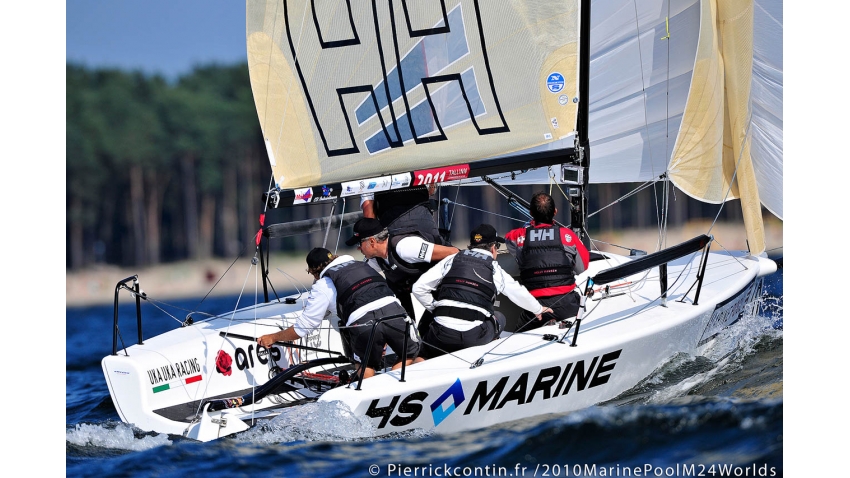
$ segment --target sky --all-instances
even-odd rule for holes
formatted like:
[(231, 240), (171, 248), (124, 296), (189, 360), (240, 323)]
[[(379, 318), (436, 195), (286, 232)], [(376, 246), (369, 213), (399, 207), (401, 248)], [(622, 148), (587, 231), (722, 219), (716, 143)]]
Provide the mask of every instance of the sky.
[(66, 5), (66, 61), (94, 68), (118, 68), (128, 70), (140, 70), (149, 74), (161, 74), (170, 80), (192, 71), (193, 66), (210, 63), (231, 64), (247, 61), (245, 29), (245, 0), (67, 0)]

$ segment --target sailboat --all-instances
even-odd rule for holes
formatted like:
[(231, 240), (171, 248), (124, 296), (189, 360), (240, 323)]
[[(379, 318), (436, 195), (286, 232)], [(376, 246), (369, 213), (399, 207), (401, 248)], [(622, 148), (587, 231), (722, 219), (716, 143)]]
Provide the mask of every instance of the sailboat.
[[(258, 303), (201, 320), (189, 316), (178, 328), (153, 337), (143, 337), (140, 278), (134, 275), (116, 283), (112, 354), (102, 359), (102, 370), (119, 418), (141, 429), (207, 441), (234, 434), (276, 418), (287, 408), (318, 401), (332, 403), (372, 422), (376, 436), (419, 428), (447, 434), (552, 413), (566, 413), (610, 400), (630, 389), (676, 353), (700, 354), (729, 325), (757, 309), (765, 277), (778, 269), (766, 255), (762, 207), (782, 218), (782, 4), (765, 0), (434, 1), (308, 2), (285, 0), (247, 0), (246, 37), (251, 85), (273, 175), (252, 267), (259, 268), (264, 296)], [(288, 235), (344, 229), (361, 215), (344, 209), (346, 200), (358, 205), (361, 194), (434, 184), (497, 188), (511, 205), (520, 201), (507, 186), (542, 183), (563, 190), (571, 212), (569, 225), (588, 246), (588, 185), (619, 181), (674, 187), (703, 202), (724, 205), (734, 198), (741, 203), (749, 250), (730, 251), (716, 244), (710, 230), (684, 242), (652, 252), (632, 250), (623, 255), (595, 250), (589, 268), (577, 278), (584, 307), (574, 321), (518, 332), (509, 329), (491, 344), (473, 347), (361, 379), (344, 353), (334, 316), (329, 326), (299, 341), (258, 348), (256, 337), (291, 325), (304, 306), (305, 292), (278, 298), (272, 279), (268, 240)], [(328, 218), (277, 224), (274, 211), (323, 201), (335, 206)], [(118, 301), (128, 293), (136, 304), (135, 320), (118, 320)], [(496, 305), (509, 317), (517, 313), (505, 300)], [(137, 343), (124, 344), (137, 329)]]

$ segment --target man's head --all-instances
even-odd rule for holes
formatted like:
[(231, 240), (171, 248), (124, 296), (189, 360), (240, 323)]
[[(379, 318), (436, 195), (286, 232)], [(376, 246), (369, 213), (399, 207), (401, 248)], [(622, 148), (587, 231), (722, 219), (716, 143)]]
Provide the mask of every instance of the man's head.
[(388, 232), (381, 224), (379, 220), (372, 218), (362, 218), (354, 224), (354, 235), (346, 241), (346, 245), (351, 246), (357, 246), (367, 259), (375, 257), (385, 257), (387, 254), (386, 248), (387, 244)]
[(307, 268), (307, 272), (317, 277), (325, 267), (338, 257), (325, 248), (318, 248), (318, 247), (311, 250), (306, 257)]
[(481, 249), (491, 251), (494, 246), (498, 250), (498, 244), (502, 244), (505, 243), (505, 239), (501, 237), (497, 236), (495, 228), (488, 224), (482, 224), (471, 230), (469, 249)]
[(553, 198), (547, 193), (541, 191), (534, 194), (531, 199), (529, 209), (533, 220), (537, 223), (541, 223), (552, 224), (554, 217), (557, 212)]

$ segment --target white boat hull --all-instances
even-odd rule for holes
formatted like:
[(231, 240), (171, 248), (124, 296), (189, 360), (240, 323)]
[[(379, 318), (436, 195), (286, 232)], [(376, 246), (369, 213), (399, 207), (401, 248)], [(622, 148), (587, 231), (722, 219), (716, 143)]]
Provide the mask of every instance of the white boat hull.
[[(233, 317), (220, 318), (172, 331), (103, 359), (102, 363), (112, 399), (122, 420), (144, 430), (183, 435), (204, 441), (244, 430), (255, 419), (277, 415), (282, 407), (306, 400), (341, 401), (356, 415), (370, 417), (378, 435), (413, 429), (431, 429), (444, 434), (547, 414), (571, 412), (609, 400), (638, 384), (666, 360), (677, 353), (698, 354), (719, 331), (752, 310), (761, 294), (762, 277), (777, 270), (771, 260), (741, 255), (710, 254), (698, 302), (694, 304), (699, 253), (668, 265), (669, 290), (662, 306), (657, 268), (620, 281), (619, 295), (587, 302), (587, 311), (581, 323), (576, 346), (572, 346), (573, 331), (550, 326), (504, 337), (488, 345), (473, 347), (407, 367), (404, 382), (400, 381), (401, 370), (387, 371), (356, 385), (340, 386), (320, 394), (307, 389), (296, 390), (246, 406), (205, 414), (200, 409), (201, 399), (239, 396), (267, 382), (272, 363), (282, 367), (330, 354), (273, 347), (271, 360), (249, 340), (221, 337), (221, 332), (253, 337), (287, 326), (303, 304), (268, 304), (240, 311)], [(310, 347), (342, 350), (336, 330), (325, 330), (306, 341)], [(610, 254), (610, 261), (594, 261), (578, 282), (630, 259)], [(232, 358), (229, 374), (215, 367), (219, 349)], [(470, 366), (482, 359), (480, 366)]]

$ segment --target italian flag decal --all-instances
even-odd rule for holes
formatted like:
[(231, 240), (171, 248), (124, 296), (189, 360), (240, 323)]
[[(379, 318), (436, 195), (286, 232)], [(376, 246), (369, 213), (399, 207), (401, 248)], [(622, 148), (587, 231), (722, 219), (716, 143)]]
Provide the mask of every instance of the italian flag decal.
[[(153, 388), (153, 393), (157, 393), (171, 389), (170, 384), (167, 383)], [(202, 376), (201, 374), (189, 377), (184, 380), (186, 384), (197, 382), (202, 380)]]

